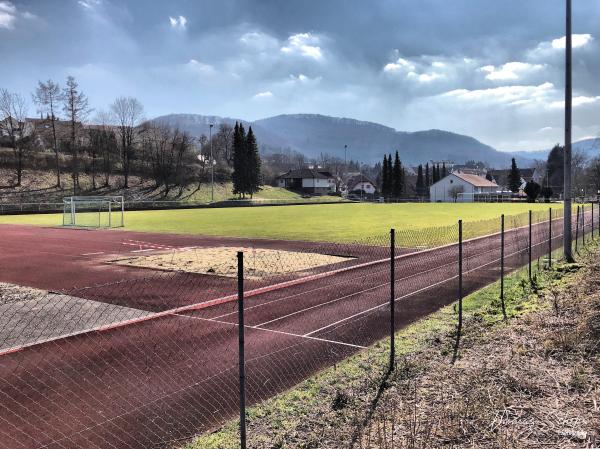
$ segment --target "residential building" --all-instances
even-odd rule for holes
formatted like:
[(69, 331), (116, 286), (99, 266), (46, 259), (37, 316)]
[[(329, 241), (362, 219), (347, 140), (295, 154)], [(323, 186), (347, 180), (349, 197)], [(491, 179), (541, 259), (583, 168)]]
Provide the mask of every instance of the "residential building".
[(336, 192), (336, 178), (329, 171), (316, 168), (304, 168), (291, 170), (277, 177), (276, 181), (278, 186), (287, 189), (299, 192), (314, 194), (328, 194)]
[(488, 180), (478, 175), (461, 173), (455, 172), (448, 175), (430, 186), (430, 202), (473, 202), (478, 194), (492, 194), (498, 192), (499, 186), (494, 182)]
[(376, 183), (363, 174), (359, 173), (354, 173), (356, 174), (351, 174), (345, 183), (346, 188), (345, 189), (346, 193), (359, 192), (362, 190), (365, 194), (370, 195), (374, 195), (377, 190)]

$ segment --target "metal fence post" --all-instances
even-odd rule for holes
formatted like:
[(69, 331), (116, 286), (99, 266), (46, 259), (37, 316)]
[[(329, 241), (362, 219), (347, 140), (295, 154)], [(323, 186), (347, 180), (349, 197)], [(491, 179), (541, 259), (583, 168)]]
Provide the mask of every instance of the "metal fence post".
[(594, 204), (595, 203), (591, 202), (591, 237), (592, 241), (594, 237)]
[(393, 369), (395, 362), (395, 229), (391, 229), (390, 232), (390, 370)]
[(532, 281), (532, 212), (533, 211), (529, 210), (529, 227), (528, 232), (529, 230), (528, 247), (528, 272), (530, 284)]
[(576, 218), (575, 239), (575, 252), (578, 252), (578, 247), (579, 229), (579, 225), (580, 221), (579, 218), (580, 212), (580, 208), (581, 207), (577, 206)]
[(238, 323), (239, 345), (239, 386), (240, 408), (240, 445), (241, 449), (246, 449), (246, 404), (245, 373), (245, 356), (244, 349), (245, 345), (244, 310), (243, 304), (244, 302), (244, 259), (243, 252), (239, 251), (237, 255), (238, 263)]
[(552, 208), (549, 208), (549, 228), (548, 249), (548, 268), (552, 268)]
[(462, 220), (459, 220), (458, 225), (458, 237), (459, 241), (458, 250), (459, 251), (458, 258), (459, 277), (458, 280), (459, 311), (458, 324), (458, 335), (460, 335), (462, 329), (463, 313), (462, 307), (463, 291), (463, 228), (463, 224)]
[(501, 255), (500, 259), (501, 265), (500, 296), (502, 310), (504, 320), (507, 318), (504, 297), (504, 273), (505, 241), (505, 217), (503, 213), (501, 216)]
[(585, 207), (582, 203), (581, 210), (582, 229), (582, 244), (585, 248)]

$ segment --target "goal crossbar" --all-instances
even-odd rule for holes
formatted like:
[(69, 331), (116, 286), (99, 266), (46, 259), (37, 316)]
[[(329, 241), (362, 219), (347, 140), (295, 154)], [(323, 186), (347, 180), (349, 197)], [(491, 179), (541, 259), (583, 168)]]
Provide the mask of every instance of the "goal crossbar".
[(121, 196), (72, 196), (63, 198), (63, 226), (70, 227), (84, 227), (101, 228), (124, 227), (124, 198)]

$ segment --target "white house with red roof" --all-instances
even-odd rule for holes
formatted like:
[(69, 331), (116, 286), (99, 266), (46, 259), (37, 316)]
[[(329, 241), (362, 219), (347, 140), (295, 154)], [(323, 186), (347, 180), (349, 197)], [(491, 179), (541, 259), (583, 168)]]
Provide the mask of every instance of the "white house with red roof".
[(498, 185), (494, 182), (490, 181), (483, 177), (477, 175), (457, 172), (453, 172), (430, 186), (430, 202), (473, 202), (478, 194), (491, 194), (496, 193), (500, 190)]

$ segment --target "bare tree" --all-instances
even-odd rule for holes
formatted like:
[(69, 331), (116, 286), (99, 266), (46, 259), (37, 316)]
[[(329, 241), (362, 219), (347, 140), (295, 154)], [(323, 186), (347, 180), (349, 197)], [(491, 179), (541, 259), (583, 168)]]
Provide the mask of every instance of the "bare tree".
[(72, 170), (73, 186), (75, 191), (80, 188), (79, 179), (79, 143), (77, 138), (82, 128), (82, 123), (91, 111), (87, 96), (79, 90), (79, 86), (74, 77), (69, 76), (66, 82), (66, 86), (63, 90), (62, 98), (63, 102), (63, 109), (67, 116), (70, 123), (70, 149), (72, 153)]
[(118, 149), (115, 133), (111, 125), (114, 116), (109, 112), (104, 110), (101, 110), (97, 112), (94, 120), (97, 124), (100, 131), (99, 149), (93, 151), (94, 154), (98, 152), (102, 160), (102, 171), (104, 175), (104, 187), (110, 187), (110, 178), (113, 168), (113, 156), (117, 157)]
[(14, 152), (17, 164), (16, 168), (17, 180), (16, 186), (20, 186), (22, 181), (24, 141), (26, 137), (27, 129), (26, 117), (27, 113), (27, 105), (24, 97), (16, 93), (12, 93), (5, 89), (0, 89), (0, 129), (5, 136), (9, 138), (12, 147)]
[(57, 180), (56, 186), (60, 188), (61, 186), (59, 148), (57, 138), (56, 127), (55, 123), (58, 119), (55, 112), (57, 106), (61, 100), (61, 93), (60, 86), (52, 80), (48, 80), (46, 83), (39, 81), (35, 92), (33, 95), (33, 100), (38, 106), (39, 112), (46, 115), (46, 120), (50, 121), (52, 134), (52, 146), (55, 153), (56, 172)]
[(114, 115), (117, 124), (121, 147), (124, 182), (124, 188), (128, 188), (129, 184), (130, 164), (133, 157), (134, 144), (137, 136), (137, 127), (143, 120), (143, 106), (136, 98), (130, 97), (118, 97), (111, 106), (111, 110)]
[(595, 192), (594, 193), (600, 192), (600, 156), (595, 156), (590, 162), (588, 168), (588, 179), (590, 184), (594, 186)]
[(581, 151), (574, 151), (572, 154), (572, 177), (574, 193), (575, 196), (584, 196), (586, 187), (587, 181), (585, 174), (588, 161), (586, 154)]
[(448, 193), (451, 197), (455, 203), (456, 203), (461, 193), (464, 193), (464, 186), (460, 185), (456, 185), (451, 187), (448, 191)]

